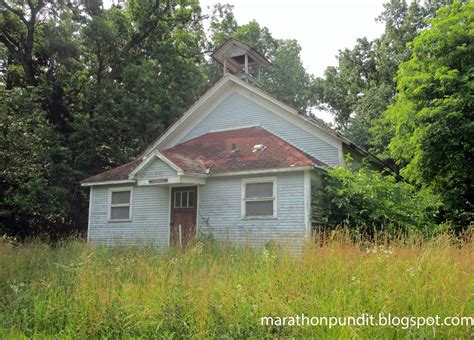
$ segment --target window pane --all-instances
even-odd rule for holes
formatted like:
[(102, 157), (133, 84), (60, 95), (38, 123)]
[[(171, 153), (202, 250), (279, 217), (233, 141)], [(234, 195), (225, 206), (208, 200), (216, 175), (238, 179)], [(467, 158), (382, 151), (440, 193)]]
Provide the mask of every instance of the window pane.
[(129, 212), (130, 207), (112, 207), (111, 210), (111, 220), (124, 219), (130, 219)]
[(273, 216), (273, 201), (250, 201), (245, 203), (246, 205), (246, 215), (247, 217), (252, 216)]
[(176, 208), (180, 208), (181, 206), (181, 192), (177, 191), (175, 193), (174, 203), (174, 207)]
[(112, 192), (112, 204), (129, 204), (130, 202), (130, 191), (122, 191), (118, 192)]
[(269, 197), (273, 197), (273, 182), (268, 182), (264, 183), (247, 183), (246, 186), (245, 198), (250, 198)]
[(190, 191), (189, 193), (188, 200), (188, 206), (189, 208), (193, 208), (194, 206), (194, 191)]
[(181, 193), (182, 200), (181, 205), (181, 207), (186, 208), (188, 204), (188, 200), (187, 198), (189, 194), (189, 192), (184, 191), (182, 192)]

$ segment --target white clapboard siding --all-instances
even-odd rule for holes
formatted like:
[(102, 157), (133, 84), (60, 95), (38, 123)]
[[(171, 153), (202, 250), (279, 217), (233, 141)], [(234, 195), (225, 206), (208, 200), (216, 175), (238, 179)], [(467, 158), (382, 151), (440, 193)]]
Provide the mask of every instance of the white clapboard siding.
[(172, 168), (161, 160), (154, 156), (154, 159), (144, 168), (137, 174), (139, 179), (144, 179), (163, 178), (172, 177), (177, 175), (176, 170)]
[[(240, 176), (208, 178), (205, 185), (199, 187), (198, 233), (205, 235), (212, 235), (214, 239), (241, 245), (261, 246), (273, 240), (296, 251), (301, 250), (305, 237), (304, 194), (304, 176), (302, 171), (275, 174), (277, 181), (277, 218), (263, 219), (241, 219), (241, 178), (254, 178), (260, 176)], [(160, 247), (167, 247), (169, 243), (169, 186), (133, 186), (132, 222), (108, 222), (108, 186), (97, 186), (92, 189), (91, 196), (92, 201), (89, 239), (91, 244), (120, 245), (152, 245)]]
[(235, 129), (252, 125), (259, 125), (274, 134), (303, 151), (322, 161), (331, 166), (338, 166), (340, 161), (338, 150), (333, 146), (329, 144), (310, 133), (254, 102), (248, 99), (240, 94), (233, 92), (215, 109), (211, 112), (200, 122), (184, 137), (179, 142), (183, 142), (214, 130)]
[(272, 177), (277, 177), (277, 219), (241, 219), (241, 178), (254, 178), (258, 176), (232, 177), (222, 177), (208, 178), (206, 185), (199, 187), (199, 234), (210, 235), (217, 240), (243, 245), (263, 246), (270, 241), (275, 241), (284, 246), (289, 246), (297, 251), (301, 249), (305, 236), (304, 193), (304, 176), (302, 172), (282, 173)]
[(156, 186), (135, 186), (133, 189), (132, 222), (108, 222), (108, 186), (95, 186), (91, 192), (91, 201), (92, 199), (90, 218), (89, 240), (91, 244), (120, 245), (141, 245), (168, 246), (169, 234), (169, 188)]

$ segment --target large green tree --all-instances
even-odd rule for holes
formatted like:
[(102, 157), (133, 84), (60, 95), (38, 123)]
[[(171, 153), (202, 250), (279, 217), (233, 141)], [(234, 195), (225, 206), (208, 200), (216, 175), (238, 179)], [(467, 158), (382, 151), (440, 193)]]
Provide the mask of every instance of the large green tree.
[(52, 233), (73, 228), (80, 229), (86, 225), (87, 193), (78, 185), (81, 179), (123, 163), (137, 156), (149, 142), (162, 132), (199, 94), (205, 78), (202, 53), (204, 41), (200, 8), (197, 0), (129, 0), (125, 8), (114, 6), (105, 10), (102, 1), (1, 0), (0, 5), (0, 88), (2, 117), (0, 141), (1, 185), (0, 230), (23, 236), (43, 232)]
[(387, 118), (395, 128), (395, 134), (390, 143), (390, 151), (392, 155), (403, 168), (402, 173), (409, 179), (421, 186), (429, 186), (441, 194), (444, 202), (447, 218), (458, 224), (466, 225), (472, 222), (474, 215), (474, 113), (474, 4), (470, 2), (465, 4), (457, 3), (441, 9), (430, 23), (430, 27), (414, 39), (412, 46), (412, 58), (400, 66), (397, 78), (399, 92), (394, 103), (386, 113)]
[(358, 39), (355, 47), (341, 50), (338, 55), (338, 65), (327, 68), (322, 78), (317, 78), (314, 83), (313, 90), (314, 95), (321, 106), (334, 114), (338, 128), (357, 143), (365, 148), (370, 149), (384, 158), (388, 158), (387, 145), (393, 132), (386, 121), (378, 121), (382, 114), (393, 100), (396, 90), (395, 78), (399, 64), (409, 59), (411, 55), (411, 49), (407, 44), (427, 26), (426, 19), (434, 15), (435, 10), (450, 1), (428, 1), (423, 4), (417, 1), (413, 1), (409, 4), (404, 0), (391, 0), (384, 4), (384, 10), (377, 20), (385, 25), (385, 31), (381, 36), (371, 41), (366, 38)]

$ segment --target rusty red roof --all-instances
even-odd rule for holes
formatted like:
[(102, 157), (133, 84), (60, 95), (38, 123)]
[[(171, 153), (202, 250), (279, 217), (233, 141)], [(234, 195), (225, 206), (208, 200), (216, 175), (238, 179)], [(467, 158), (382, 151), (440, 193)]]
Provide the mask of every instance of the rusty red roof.
[[(316, 165), (324, 166), (325, 164), (300, 150), (264, 129), (260, 127), (252, 127), (239, 129), (207, 133), (168, 149), (161, 150), (162, 154), (186, 173), (213, 174), (238, 171), (271, 169), (278, 168), (285, 168)], [(141, 163), (142, 157), (133, 161), (82, 181), (84, 183), (97, 182), (128, 179), (128, 175)]]
[(140, 164), (143, 159), (141, 158), (134, 159), (135, 160), (99, 174), (92, 176), (80, 182), (83, 183), (88, 183), (108, 181), (115, 180), (127, 180), (130, 173)]
[(211, 174), (237, 171), (308, 166), (314, 164), (323, 165), (325, 164), (301, 151), (275, 135), (260, 127), (252, 127), (239, 129), (207, 133), (198, 137), (177, 145), (171, 148), (161, 151), (161, 153), (185, 172), (192, 173), (207, 173)]

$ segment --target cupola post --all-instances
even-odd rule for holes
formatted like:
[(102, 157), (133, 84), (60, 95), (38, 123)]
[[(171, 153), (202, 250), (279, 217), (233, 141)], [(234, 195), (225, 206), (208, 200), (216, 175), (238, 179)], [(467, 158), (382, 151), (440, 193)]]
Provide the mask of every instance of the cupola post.
[(223, 74), (230, 73), (238, 76), (248, 83), (258, 86), (260, 86), (261, 72), (261, 67), (271, 65), (271, 63), (262, 55), (253, 48), (235, 39), (229, 39), (211, 55), (213, 59), (223, 65)]

